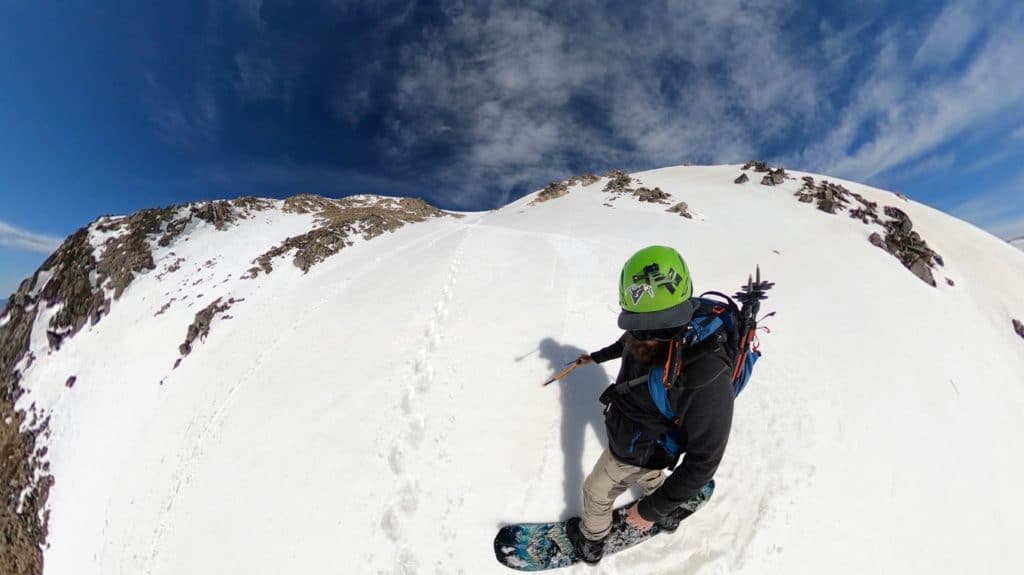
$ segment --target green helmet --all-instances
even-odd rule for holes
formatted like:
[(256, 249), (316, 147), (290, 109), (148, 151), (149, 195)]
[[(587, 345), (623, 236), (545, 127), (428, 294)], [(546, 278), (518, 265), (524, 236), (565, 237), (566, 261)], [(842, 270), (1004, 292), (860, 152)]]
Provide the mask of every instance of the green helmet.
[(679, 253), (671, 247), (659, 246), (650, 246), (635, 253), (624, 265), (621, 273), (619, 291), (621, 311), (618, 320), (619, 327), (625, 330), (650, 330), (683, 326), (689, 322), (694, 312), (692, 297), (693, 289), (688, 267)]

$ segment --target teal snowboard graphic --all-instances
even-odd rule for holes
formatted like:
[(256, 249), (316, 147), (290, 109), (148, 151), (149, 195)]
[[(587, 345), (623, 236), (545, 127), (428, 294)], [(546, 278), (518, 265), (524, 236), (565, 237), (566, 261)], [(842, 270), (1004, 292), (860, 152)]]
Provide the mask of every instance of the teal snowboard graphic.
[[(565, 522), (506, 525), (501, 528), (494, 539), (494, 549), (497, 560), (508, 567), (521, 571), (539, 571), (569, 566), (580, 561), (565, 531)], [(605, 557), (641, 543), (661, 533), (662, 529), (657, 525), (646, 531), (641, 531), (626, 523), (626, 517), (631, 504), (614, 509), (612, 529), (605, 543)], [(712, 496), (714, 489), (713, 479), (701, 491), (672, 512), (672, 516), (681, 521), (702, 507)]]

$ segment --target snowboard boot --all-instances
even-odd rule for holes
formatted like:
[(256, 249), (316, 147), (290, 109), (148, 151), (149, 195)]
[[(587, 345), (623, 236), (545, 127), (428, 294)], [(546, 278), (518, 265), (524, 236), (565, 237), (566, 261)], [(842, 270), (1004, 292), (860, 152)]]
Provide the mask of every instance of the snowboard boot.
[(663, 531), (661, 532), (670, 533), (676, 531), (681, 521), (693, 513), (693, 512), (683, 507), (679, 507), (654, 523)]
[(605, 539), (597, 540), (591, 540), (586, 538), (580, 529), (581, 518), (575, 517), (567, 520), (565, 530), (567, 535), (573, 545), (577, 555), (586, 563), (592, 565), (600, 561), (603, 556)]

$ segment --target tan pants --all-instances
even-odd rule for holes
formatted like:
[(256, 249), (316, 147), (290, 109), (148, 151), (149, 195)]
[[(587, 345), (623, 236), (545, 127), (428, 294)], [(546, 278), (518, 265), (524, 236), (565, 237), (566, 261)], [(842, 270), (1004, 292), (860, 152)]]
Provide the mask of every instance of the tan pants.
[(580, 530), (585, 537), (592, 540), (602, 539), (611, 531), (612, 513), (615, 499), (632, 485), (639, 484), (644, 496), (649, 495), (661, 486), (666, 477), (662, 470), (651, 470), (620, 462), (606, 448), (583, 484), (583, 498), (584, 508), (580, 526)]

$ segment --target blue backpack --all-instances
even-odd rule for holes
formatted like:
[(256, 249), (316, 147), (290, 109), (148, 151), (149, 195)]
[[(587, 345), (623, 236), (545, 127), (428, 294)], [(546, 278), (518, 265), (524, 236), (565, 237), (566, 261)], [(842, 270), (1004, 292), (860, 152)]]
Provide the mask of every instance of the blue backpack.
[[(738, 293), (737, 297), (743, 299), (744, 304), (741, 309), (732, 298), (719, 292), (706, 292), (695, 299), (698, 305), (689, 325), (677, 342), (673, 341), (670, 350), (670, 358), (665, 367), (654, 367), (646, 377), (626, 384), (628, 388), (645, 380), (652, 400), (666, 420), (672, 423), (672, 427), (679, 427), (681, 423), (668, 398), (668, 392), (682, 371), (682, 349), (701, 343), (721, 330), (726, 334), (724, 344), (730, 347), (734, 358), (732, 376), (733, 393), (736, 398), (747, 386), (756, 363), (761, 355), (756, 339), (757, 321), (760, 300), (765, 299), (765, 293), (773, 284), (760, 281), (759, 277), (755, 290), (753, 282), (748, 283), (749, 288)], [(676, 451), (674, 437), (668, 432), (660, 441), (670, 454)]]
[[(706, 292), (696, 299), (698, 306), (689, 327), (681, 339), (685, 345), (695, 345), (705, 340), (724, 326), (727, 337), (726, 345), (732, 348), (735, 360), (732, 378), (734, 397), (739, 395), (745, 388), (750, 378), (755, 364), (762, 354), (751, 333), (747, 338), (742, 327), (742, 311), (731, 298), (718, 292)], [(712, 299), (705, 296), (714, 296), (720, 299)]]
[[(616, 394), (626, 394), (634, 387), (646, 382), (651, 398), (661, 413), (677, 429), (681, 424), (678, 414), (674, 413), (668, 398), (668, 391), (678, 379), (682, 370), (682, 351), (707, 339), (722, 330), (726, 337), (723, 343), (731, 348), (733, 359), (732, 382), (734, 397), (738, 396), (748, 384), (754, 367), (761, 355), (756, 338), (760, 302), (767, 298), (766, 292), (774, 286), (774, 282), (762, 281), (758, 266), (755, 281), (753, 273), (747, 283), (735, 295), (735, 300), (720, 292), (709, 291), (694, 299), (698, 304), (690, 323), (678, 339), (671, 341), (668, 360), (665, 367), (655, 367), (645, 376), (612, 385), (601, 395), (601, 402), (609, 406)], [(742, 307), (737, 305), (736, 300), (741, 301)], [(774, 316), (773, 312), (763, 317)]]

